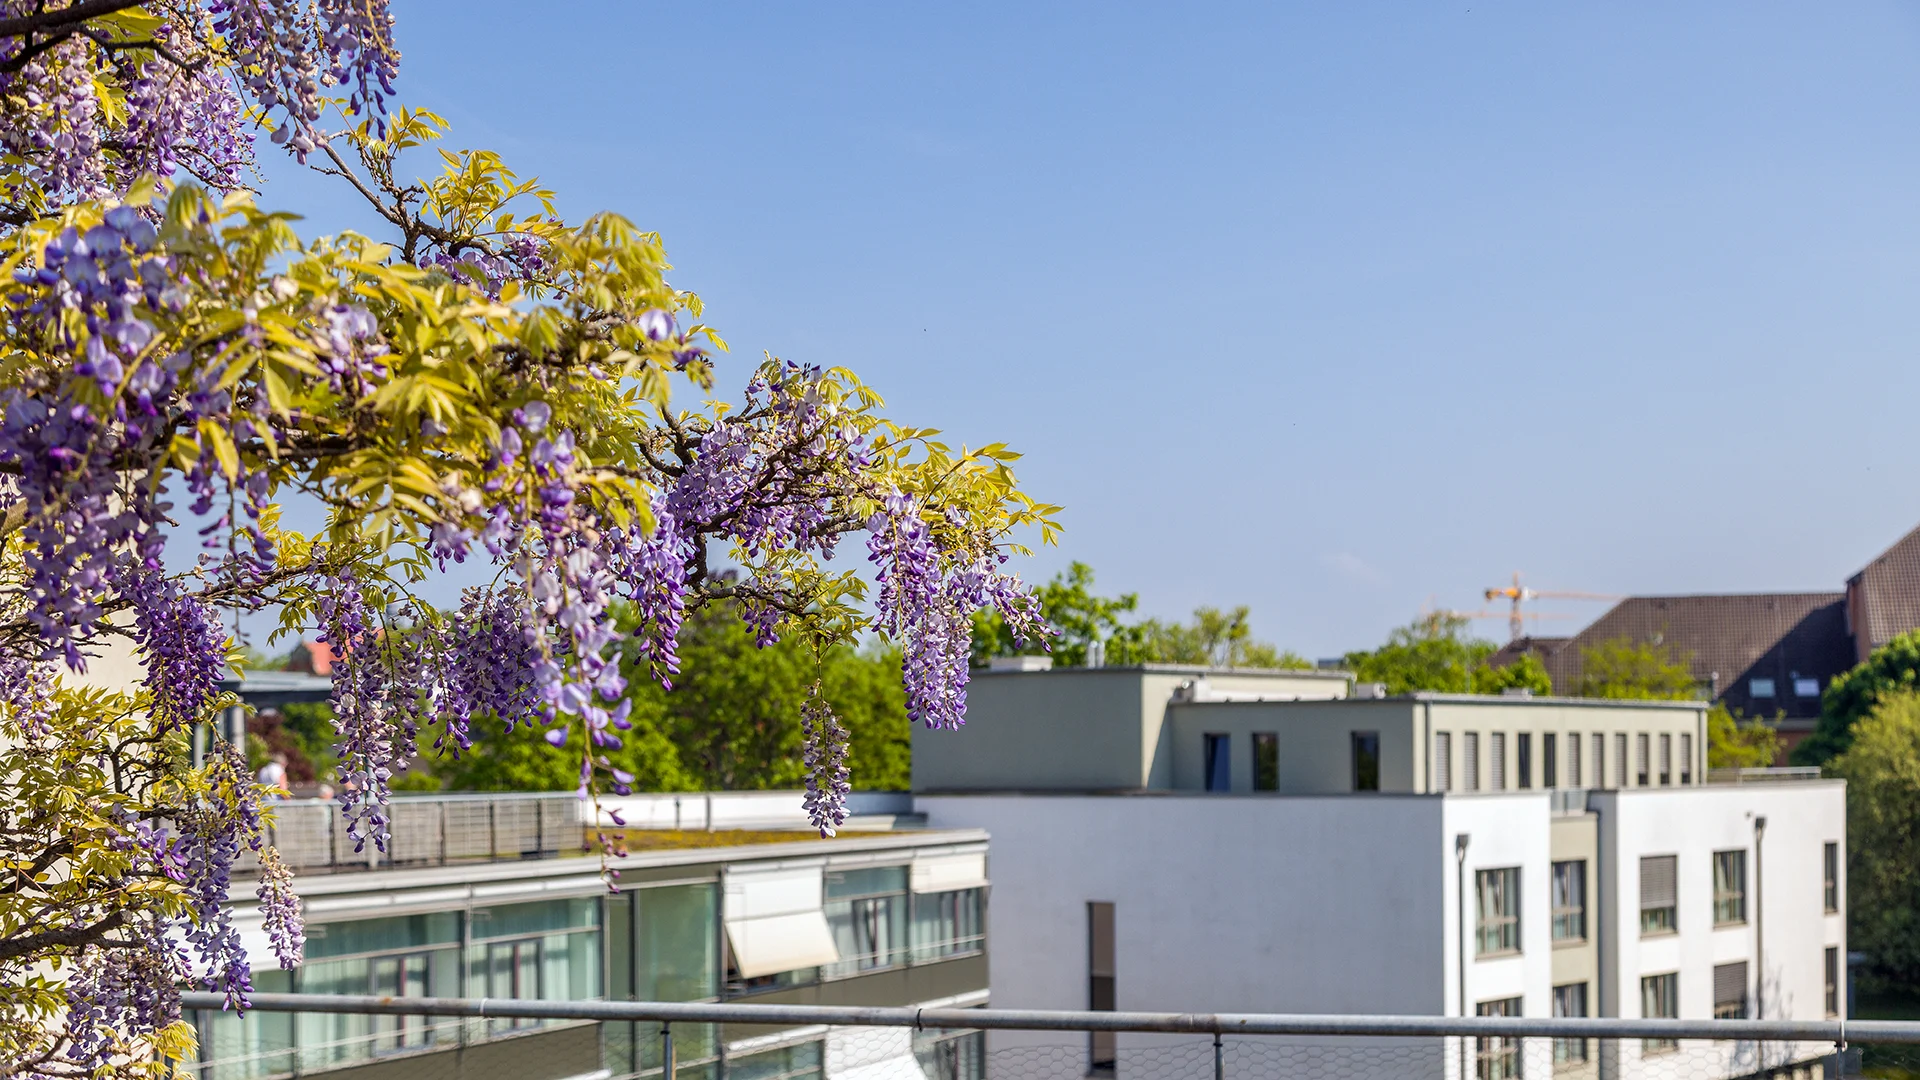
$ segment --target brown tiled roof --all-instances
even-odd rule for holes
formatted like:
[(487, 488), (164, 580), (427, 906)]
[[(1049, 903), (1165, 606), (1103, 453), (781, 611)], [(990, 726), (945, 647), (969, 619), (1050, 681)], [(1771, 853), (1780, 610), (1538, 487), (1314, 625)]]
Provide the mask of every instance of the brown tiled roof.
[[(1687, 658), (1694, 677), (1703, 684), (1716, 681), (1719, 699), (1745, 714), (1771, 716), (1783, 708), (1788, 717), (1818, 716), (1820, 698), (1796, 695), (1795, 679), (1814, 679), (1822, 692), (1833, 677), (1853, 667), (1854, 658), (1846, 620), (1844, 592), (1639, 597), (1625, 599), (1571, 639), (1532, 639), (1561, 644), (1533, 649), (1550, 672), (1557, 693), (1573, 694), (1582, 676), (1583, 649), (1621, 638), (1667, 648), (1671, 656)], [(1776, 696), (1756, 699), (1750, 693), (1753, 679), (1772, 679)]]
[(1546, 658), (1565, 646), (1573, 638), (1525, 636), (1508, 642), (1489, 657), (1488, 664), (1495, 668), (1503, 667), (1526, 655), (1533, 655), (1545, 662)]
[(1884, 645), (1894, 636), (1920, 626), (1920, 527), (1908, 533), (1849, 580), (1848, 588), (1855, 607), (1855, 617), (1866, 625), (1850, 627), (1856, 634), (1864, 631), (1866, 652)]

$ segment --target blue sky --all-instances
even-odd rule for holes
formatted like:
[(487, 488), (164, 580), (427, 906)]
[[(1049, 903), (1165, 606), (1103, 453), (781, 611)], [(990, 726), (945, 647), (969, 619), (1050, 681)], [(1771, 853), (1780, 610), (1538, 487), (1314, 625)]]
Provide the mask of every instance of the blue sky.
[[(610, 208), (664, 234), (679, 286), (701, 292), (743, 371), (761, 352), (854, 368), (884, 393), (896, 418), (1025, 451), (1019, 474), (1035, 496), (1066, 505), (1064, 542), (1030, 561), (1031, 578), (1084, 559), (1107, 591), (1138, 591), (1145, 612), (1178, 618), (1199, 604), (1250, 604), (1259, 635), (1314, 656), (1370, 645), (1426, 605), (1467, 609), (1517, 569), (1538, 587), (1622, 593), (1830, 589), (1920, 520), (1920, 441), (1914, 437), (1920, 325), (1920, 13), (1892, 5), (1689, 4), (1586, 8), (1461, 0), (1451, 5), (741, 5), (398, 3), (403, 99), (449, 116), (455, 144), (492, 147), (558, 189), (569, 216)], [(308, 213), (310, 232), (363, 221), (345, 193), (266, 151), (265, 202)], [(1561, 602), (1541, 632), (1577, 629), (1600, 606)]]

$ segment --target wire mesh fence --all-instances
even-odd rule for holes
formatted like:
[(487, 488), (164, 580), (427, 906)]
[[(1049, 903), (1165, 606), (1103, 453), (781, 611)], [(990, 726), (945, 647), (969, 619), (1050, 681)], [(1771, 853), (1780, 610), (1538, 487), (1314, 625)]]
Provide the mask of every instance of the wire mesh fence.
[[(1576, 1020), (1035, 1012), (981, 1008), (848, 1008), (727, 1003), (680, 1004), (334, 997), (327, 995), (260, 995), (253, 1013), (204, 1029), (200, 1059), (181, 1068), (201, 1080), (259, 1080), (327, 1074), (345, 1080), (428, 1077), (462, 1080), (857, 1080), (1192, 1080), (1263, 1077), (1315, 1080), (1830, 1080), (1849, 1076), (1920, 1080), (1920, 1023)], [(187, 995), (190, 1007), (218, 1005), (211, 995)]]

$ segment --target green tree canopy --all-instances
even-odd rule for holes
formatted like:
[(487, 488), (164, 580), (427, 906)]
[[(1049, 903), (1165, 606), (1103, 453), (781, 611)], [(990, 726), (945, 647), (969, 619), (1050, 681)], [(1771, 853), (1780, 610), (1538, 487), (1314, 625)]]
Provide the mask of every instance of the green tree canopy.
[(1054, 633), (1050, 642), (1016, 641), (1012, 628), (997, 611), (985, 610), (975, 613), (973, 624), (973, 662), (980, 665), (993, 656), (1052, 654), (1056, 667), (1083, 666), (1087, 661), (1089, 643), (1109, 638), (1124, 627), (1121, 617), (1135, 610), (1138, 594), (1127, 593), (1114, 598), (1093, 594), (1094, 572), (1088, 564), (1076, 561), (1038, 590), (1044, 619)]
[(1498, 648), (1491, 642), (1470, 637), (1468, 619), (1442, 612), (1425, 615), (1390, 632), (1387, 642), (1374, 650), (1347, 652), (1344, 662), (1360, 682), (1384, 684), (1390, 694), (1424, 691), (1455, 693), (1474, 693), (1475, 673)]
[[(694, 612), (680, 630), (681, 671), (670, 691), (644, 676), (644, 660), (634, 648), (624, 657), (633, 726), (622, 747), (608, 751), (613, 766), (634, 775), (634, 790), (657, 791), (793, 789), (804, 783), (800, 715), (815, 678), (821, 679), (822, 693), (848, 730), (854, 786), (871, 790), (901, 790), (910, 784), (910, 740), (898, 651), (871, 646), (859, 650), (843, 645), (830, 647), (819, 660), (799, 640), (785, 640), (765, 648), (757, 647), (752, 630), (729, 605), (719, 604)], [(567, 754), (555, 754), (540, 729), (523, 727), (511, 732), (475, 726), (474, 747), (458, 761), (435, 761), (433, 775), (455, 790), (573, 790), (580, 779)]]
[(1793, 748), (1792, 762), (1802, 765), (1823, 765), (1847, 751), (1852, 744), (1854, 724), (1870, 713), (1885, 698), (1920, 688), (1920, 629), (1897, 636), (1869, 655), (1866, 661), (1832, 681), (1822, 697), (1822, 715), (1814, 733)]
[(1672, 656), (1670, 650), (1650, 642), (1636, 641), (1623, 637), (1582, 648), (1582, 675), (1576, 689), (1577, 695), (1583, 697), (1636, 700), (1682, 700), (1699, 696), (1700, 686), (1692, 674), (1688, 658)]
[(1123, 618), (1137, 609), (1138, 594), (1104, 597), (1093, 593), (1094, 573), (1089, 565), (1075, 561), (1038, 591), (1044, 618), (1054, 632), (1050, 650), (1041, 642), (1017, 643), (1001, 614), (984, 610), (974, 616), (973, 661), (978, 665), (995, 656), (1051, 654), (1056, 667), (1085, 666), (1092, 641), (1103, 642), (1105, 664), (1175, 663), (1227, 667), (1278, 669), (1312, 668), (1313, 663), (1298, 653), (1252, 638), (1249, 607), (1243, 605), (1228, 609), (1203, 606), (1195, 610), (1191, 624), (1151, 618), (1130, 623)]
[(1877, 980), (1904, 987), (1920, 986), (1920, 827), (1920, 697), (1908, 691), (1882, 693), (1852, 728), (1849, 748), (1830, 762), (1831, 771), (1847, 780), (1849, 945), (1866, 952), (1868, 973)]
[(1744, 720), (1738, 717), (1723, 704), (1716, 704), (1707, 712), (1708, 768), (1764, 768), (1772, 765), (1780, 752), (1782, 741), (1774, 728), (1762, 720)]

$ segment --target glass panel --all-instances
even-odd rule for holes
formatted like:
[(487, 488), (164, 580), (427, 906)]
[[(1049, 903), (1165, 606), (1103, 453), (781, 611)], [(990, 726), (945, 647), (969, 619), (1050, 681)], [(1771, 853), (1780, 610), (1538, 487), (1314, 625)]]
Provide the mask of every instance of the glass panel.
[(1354, 791), (1378, 791), (1380, 786), (1379, 738), (1378, 732), (1356, 732), (1351, 734)]
[(907, 886), (907, 868), (902, 866), (828, 871), (825, 876), (825, 899), (829, 901), (876, 895), (906, 892)]
[[(365, 1059), (369, 1052), (368, 1040), (372, 1030), (369, 1016), (297, 1013), (295, 1017), (295, 1031), (301, 1068), (306, 1070)], [(298, 971), (297, 993), (365, 994), (370, 982), (370, 960), (354, 959), (305, 964)]]
[(922, 960), (977, 951), (983, 942), (980, 909), (980, 890), (972, 889), (935, 894), (924, 894), (913, 897), (913, 954), (915, 959)]
[[(227, 1011), (200, 1013), (202, 1038), (198, 1059), (206, 1066), (202, 1074), (204, 1080), (242, 1080), (287, 1073), (293, 1069), (293, 1014), (253, 1011), (242, 1017)], [(280, 970), (255, 971), (253, 979), (255, 990), (264, 993), (287, 992), (292, 988), (291, 973)]]
[(1477, 953), (1483, 955), (1520, 950), (1519, 921), (1519, 868), (1478, 871), (1475, 875), (1478, 906), (1477, 931)]
[(598, 927), (600, 920), (600, 897), (587, 897), (498, 906), (473, 910), (473, 936), (475, 940), (537, 934), (568, 929)]
[(1277, 733), (1254, 733), (1252, 737), (1253, 747), (1253, 788), (1257, 791), (1277, 791), (1279, 778), (1278, 745)]
[(461, 915), (458, 911), (430, 914), (308, 925), (305, 958), (310, 961), (339, 956), (379, 952), (394, 952), (436, 944), (458, 944), (461, 940)]
[[(1553, 1016), (1580, 1018), (1587, 1016), (1587, 983), (1577, 983), (1553, 987)], [(1589, 1045), (1586, 1039), (1554, 1039), (1553, 1044), (1553, 1058), (1555, 1065), (1588, 1061), (1589, 1056)]]
[(726, 1072), (728, 1080), (809, 1080), (820, 1077), (823, 1057), (823, 1043), (812, 1042), (766, 1051), (730, 1059), (727, 1063)]
[(638, 1000), (674, 1002), (714, 998), (719, 991), (718, 923), (718, 886), (709, 883), (637, 890), (633, 894), (638, 920), (635, 931), (635, 995)]
[[(1490, 1038), (1476, 1038), (1476, 1080), (1517, 1080), (1521, 1075), (1520, 1039), (1511, 1037), (1494, 1037)], [(1517, 998), (1478, 1003), (1475, 1014), (1483, 1016), (1521, 1016), (1521, 1001)]]

